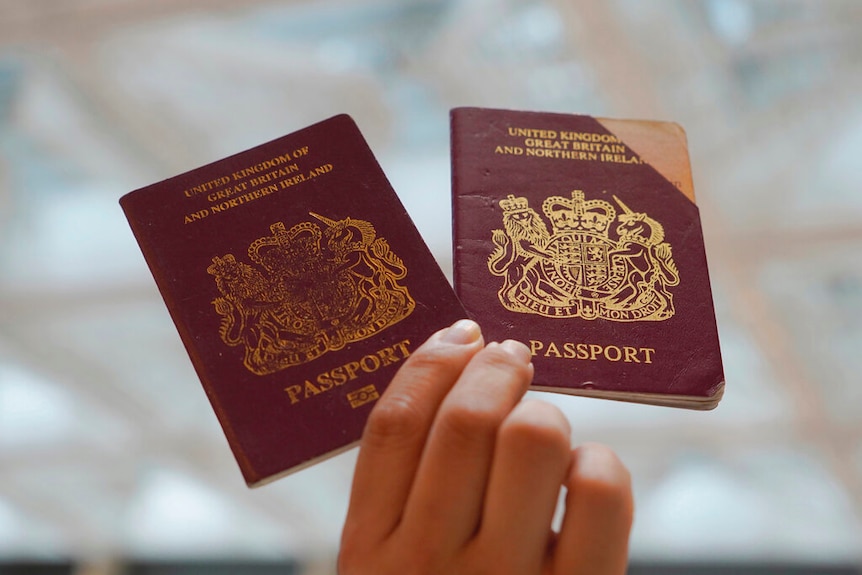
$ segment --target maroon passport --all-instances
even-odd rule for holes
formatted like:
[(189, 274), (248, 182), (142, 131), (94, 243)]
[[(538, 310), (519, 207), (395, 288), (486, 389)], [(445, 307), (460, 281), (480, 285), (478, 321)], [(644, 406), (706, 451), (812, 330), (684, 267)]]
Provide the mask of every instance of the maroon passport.
[(371, 407), (411, 352), (435, 331), (467, 316), (350, 116), (340, 115), (257, 147), (125, 195), (120, 202), (249, 487), (260, 485), (348, 448), (358, 440)]
[(457, 108), (451, 114), (455, 288), (470, 316), (480, 322), (487, 340), (518, 339), (531, 346), (535, 368), (534, 388), (573, 394), (707, 410), (718, 404), (725, 386), (698, 207), (695, 203), (684, 131), (673, 123), (597, 119), (589, 116), (468, 108)]

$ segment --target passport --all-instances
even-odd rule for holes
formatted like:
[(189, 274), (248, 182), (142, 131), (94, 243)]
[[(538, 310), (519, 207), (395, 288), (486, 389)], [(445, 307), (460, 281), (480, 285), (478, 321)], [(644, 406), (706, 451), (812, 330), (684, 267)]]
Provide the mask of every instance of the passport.
[(265, 144), (124, 195), (119, 201), (249, 487), (258, 486), (347, 449), (358, 441), (370, 410), (408, 355), (435, 331), (467, 316), (351, 117), (339, 115)]
[(590, 116), (459, 107), (451, 111), (452, 194), (454, 287), (470, 317), (480, 323), (487, 340), (519, 339), (530, 346), (535, 368), (534, 389), (651, 404), (700, 409), (714, 409), (722, 396), (725, 383), (698, 206), (695, 200), (685, 132), (675, 123), (594, 118)]

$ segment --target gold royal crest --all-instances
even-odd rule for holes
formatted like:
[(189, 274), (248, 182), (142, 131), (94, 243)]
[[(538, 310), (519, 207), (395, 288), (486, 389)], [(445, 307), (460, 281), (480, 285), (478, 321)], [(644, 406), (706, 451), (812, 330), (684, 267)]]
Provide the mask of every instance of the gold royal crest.
[[(607, 201), (595, 199), (587, 201), (582, 191), (574, 190), (569, 198), (554, 196), (544, 200), (541, 208), (554, 230), (550, 234), (544, 220), (529, 206), (527, 198), (510, 195), (499, 203), (503, 210), (503, 229), (491, 231), (495, 248), (488, 261), (489, 272), (504, 279), (497, 295), (502, 305), (510, 311), (556, 318), (604, 319), (623, 322), (646, 321), (661, 321), (674, 316), (673, 294), (667, 289), (680, 283), (679, 273), (673, 261), (671, 246), (664, 241), (664, 230), (661, 224), (644, 213), (634, 212), (614, 195), (614, 199), (622, 210), (618, 217), (616, 208)], [(617, 225), (612, 235), (611, 229), (615, 221)]]
[(412, 313), (416, 305), (406, 287), (398, 283), (408, 274), (401, 258), (392, 252), (386, 240), (377, 236), (373, 225), (367, 221), (349, 218), (336, 221), (313, 213), (309, 214), (325, 225), (323, 229), (315, 222), (302, 222), (288, 229), (280, 222), (270, 225), (272, 235), (257, 239), (248, 247), (248, 256), (257, 267), (238, 261), (233, 254), (213, 258), (207, 272), (215, 277), (215, 282), (222, 295), (213, 301), (216, 312), (221, 315), (220, 336), (224, 344), (245, 347), (244, 366), (255, 374), (264, 375), (314, 360), (329, 351), (339, 350), (349, 343), (365, 339), (400, 321)]

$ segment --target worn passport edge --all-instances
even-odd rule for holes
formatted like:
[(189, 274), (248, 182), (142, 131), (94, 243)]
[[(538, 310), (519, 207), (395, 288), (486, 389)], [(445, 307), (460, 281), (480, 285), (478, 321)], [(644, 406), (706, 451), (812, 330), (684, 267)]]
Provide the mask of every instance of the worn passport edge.
[(531, 390), (578, 396), (650, 405), (674, 407), (704, 411), (709, 411), (717, 407), (723, 396), (725, 388), (725, 381), (721, 380), (713, 389), (711, 394), (703, 396), (620, 392), (597, 390), (574, 389), (536, 385), (531, 386)]
[[(261, 478), (240, 448), (237, 436), (217, 397), (204, 383), (208, 378), (203, 370), (202, 362), (193, 343), (194, 339), (183, 321), (179, 321), (179, 313), (173, 300), (167, 295), (161, 267), (155, 254), (139, 229), (138, 224), (127, 209), (127, 205), (132, 201), (130, 196), (151, 186), (146, 186), (130, 192), (121, 197), (119, 201), (137, 243), (155, 281), (158, 290), (185, 349), (188, 354), (199, 381), (222, 428), (229, 447), (239, 465), (241, 472), (246, 483), (250, 487), (266, 478)], [(156, 186), (176, 176), (160, 181), (151, 185)], [(177, 175), (184, 175), (195, 170), (190, 170)]]
[(676, 122), (638, 119), (616, 119), (596, 117), (594, 119), (612, 134), (618, 138), (637, 155), (677, 188), (690, 200), (696, 204), (695, 194), (687, 138), (684, 128)]
[[(670, 121), (631, 119), (593, 118), (626, 145), (650, 167), (677, 189), (694, 204), (698, 223), (702, 234), (703, 224), (696, 201), (687, 136), (684, 129), (680, 124)], [(721, 378), (705, 395), (675, 395), (640, 393), (622, 393), (559, 388), (557, 392), (588, 397), (594, 397), (654, 405), (660, 405), (707, 411), (716, 408), (723, 397), (726, 381), (720, 348), (721, 342), (718, 338), (718, 359), (722, 363)], [(717, 319), (714, 308), (714, 297), (704, 241), (703, 263), (707, 271), (706, 277), (713, 306), (713, 314), (717, 328)], [(657, 144), (654, 140), (657, 134), (663, 136)], [(646, 129), (652, 130), (647, 134)], [(541, 385), (534, 388), (541, 389)]]
[[(699, 208), (696, 203), (686, 134), (684, 128), (676, 122), (652, 120), (606, 118), (588, 115), (624, 143), (651, 168), (666, 180), (692, 203), (697, 214), (698, 225), (703, 229)], [(675, 395), (643, 393), (633, 393), (546, 386), (532, 384), (530, 389), (576, 396), (599, 398), (643, 404), (686, 408), (706, 411), (716, 408), (724, 394), (726, 382), (719, 342), (719, 360), (722, 364), (721, 379), (714, 384), (707, 395)], [(581, 116), (586, 115), (567, 112), (552, 112), (471, 106), (461, 106), (449, 109), (450, 135), (451, 189), (452, 230), (453, 287), (459, 286), (460, 273), (457, 264), (457, 245), (454, 240), (457, 235), (456, 185), (457, 173), (455, 158), (458, 146), (454, 127), (458, 111), (480, 110), (535, 114), (547, 114), (565, 116)], [(643, 129), (647, 125), (660, 128), (666, 136), (662, 146), (657, 148), (646, 139)], [(666, 161), (668, 146), (678, 147), (685, 160), (674, 164)], [(705, 247), (702, 257), (707, 270), (707, 280), (714, 310), (714, 298)], [(670, 178), (681, 173), (685, 176), (676, 183)], [(637, 129), (625, 129), (632, 125)], [(637, 143), (630, 146), (630, 140)]]

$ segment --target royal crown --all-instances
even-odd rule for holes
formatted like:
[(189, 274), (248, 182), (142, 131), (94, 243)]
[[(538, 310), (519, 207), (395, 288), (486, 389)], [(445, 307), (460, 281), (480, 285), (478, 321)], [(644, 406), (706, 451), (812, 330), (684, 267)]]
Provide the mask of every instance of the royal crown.
[(322, 234), (318, 226), (309, 222), (298, 223), (288, 230), (283, 222), (276, 222), (270, 226), (271, 236), (264, 236), (251, 243), (248, 249), (248, 254), (251, 260), (271, 271), (291, 264), (291, 260), (299, 253), (312, 255), (319, 251), (319, 242)]
[(606, 235), (607, 230), (616, 217), (616, 209), (607, 201), (594, 199), (586, 201), (582, 190), (573, 190), (570, 199), (559, 196), (548, 197), (543, 203), (543, 211), (557, 231), (580, 231), (589, 233)]
[(499, 204), (506, 213), (528, 210), (529, 206), (527, 198), (521, 197), (516, 197), (512, 194), (509, 194), (506, 199), (501, 200)]
[(240, 265), (233, 254), (228, 254), (223, 258), (217, 256), (212, 258), (212, 264), (207, 268), (207, 272), (212, 275), (219, 277), (228, 275), (235, 270), (239, 268)]

